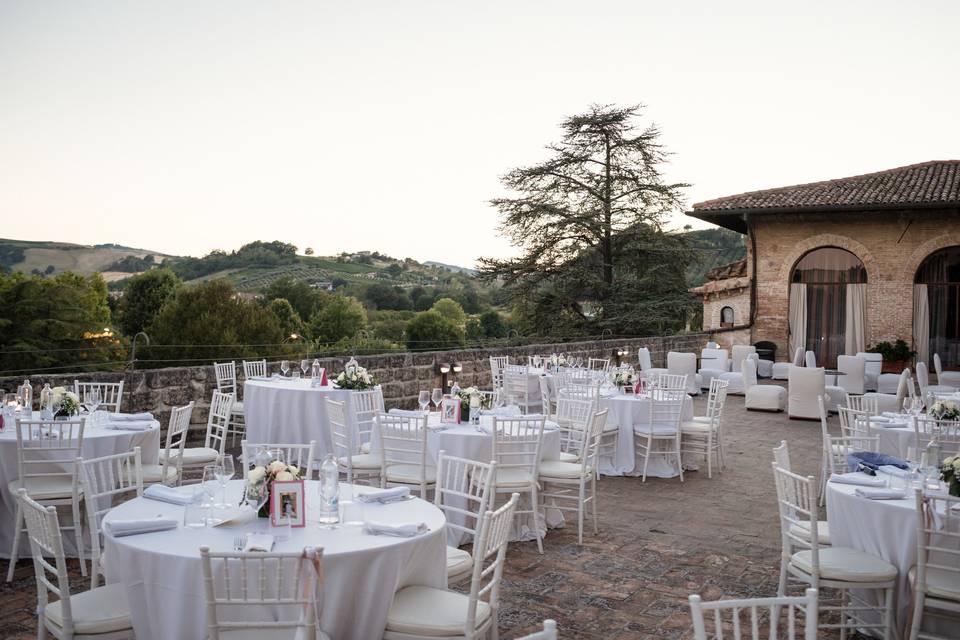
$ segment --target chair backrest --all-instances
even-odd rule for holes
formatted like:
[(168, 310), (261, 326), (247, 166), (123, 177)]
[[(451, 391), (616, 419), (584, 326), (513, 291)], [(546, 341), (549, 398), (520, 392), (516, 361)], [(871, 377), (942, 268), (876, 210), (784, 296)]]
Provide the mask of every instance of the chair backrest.
[(869, 436), (869, 414), (846, 407), (839, 407), (838, 412), (841, 430), (841, 435), (847, 437), (856, 437)]
[[(841, 414), (841, 436), (831, 436), (828, 431), (827, 420), (828, 412), (825, 396), (821, 395), (817, 398), (821, 425), (821, 437), (823, 444), (823, 452), (828, 462), (826, 472), (829, 474), (846, 472), (848, 467), (847, 456), (853, 451), (871, 451), (875, 452), (879, 450), (879, 436), (870, 436), (868, 431), (862, 431), (867, 427), (858, 427), (855, 422), (856, 415), (851, 415), (850, 410), (846, 408), (840, 408)], [(852, 428), (844, 429), (845, 420), (856, 425)]]
[(855, 356), (863, 358), (865, 365), (865, 375), (870, 376), (877, 376), (881, 375), (883, 362), (882, 354), (871, 352), (858, 352)]
[(940, 377), (942, 373), (942, 365), (940, 357), (938, 353), (934, 353), (933, 357), (934, 365), (934, 369), (937, 375), (939, 384), (942, 384), (942, 381), (940, 381)]
[(115, 413), (119, 413), (121, 409), (124, 381), (114, 383), (106, 382), (98, 382), (74, 380), (74, 392), (82, 403), (90, 391), (94, 389), (99, 390), (100, 402), (98, 410), (103, 410)]
[(316, 448), (316, 441), (312, 440), (307, 444), (259, 443), (253, 443), (242, 439), (241, 444), (241, 466), (244, 480), (249, 472), (255, 465), (257, 457), (260, 452), (279, 451), (282, 457), (281, 461), (289, 465), (295, 465), (304, 472), (303, 479), (308, 480), (313, 480), (313, 465)]
[(232, 393), (236, 398), (237, 394), (236, 371), (235, 361), (224, 363), (214, 363), (217, 386), (217, 390), (223, 393)]
[[(176, 467), (178, 479), (182, 472), (183, 451), (187, 442), (194, 403), (191, 401), (188, 405), (180, 407), (174, 407), (171, 411), (168, 425), (164, 450), (165, 454), (162, 463), (163, 471), (161, 475), (164, 479), (168, 477), (167, 470), (171, 465)], [(176, 451), (177, 455), (171, 455)]]
[(814, 351), (809, 350), (805, 352), (805, 366), (809, 368), (817, 368), (816, 356)]
[(504, 400), (505, 404), (515, 404), (521, 407), (522, 411), (527, 411), (531, 403), (529, 384), (529, 377), (525, 369), (521, 372), (508, 369), (503, 372), (502, 385)]
[(79, 493), (79, 468), (76, 460), (81, 457), (83, 437), (86, 417), (82, 417), (78, 419), (65, 421), (16, 419), (16, 430), (19, 484), (29, 492), (53, 478), (65, 479), (72, 482), (74, 492)]
[[(819, 563), (818, 544), (812, 544), (810, 536), (805, 535), (804, 531), (818, 531), (818, 510), (814, 476), (805, 477), (772, 463), (778, 503), (779, 516), (781, 526), (782, 554), (786, 560), (793, 555), (795, 549), (811, 549), (813, 571), (819, 573)], [(817, 536), (812, 536), (813, 541), (817, 541)]]
[(499, 474), (507, 470), (525, 470), (533, 479), (537, 479), (545, 421), (544, 417), (506, 417), (494, 416), (491, 429), (492, 459), (497, 462)]
[(399, 415), (382, 413), (377, 415), (377, 433), (381, 443), (382, 474), (386, 479), (388, 468), (395, 464), (416, 465), (418, 469), (418, 481), (421, 485), (426, 482), (427, 456), (427, 416)]
[(547, 619), (543, 621), (543, 629), (521, 637), (515, 640), (558, 640), (558, 636), (557, 625), (555, 621), (551, 619)]
[(647, 347), (639, 347), (637, 351), (638, 355), (638, 360), (641, 370), (645, 372), (652, 369), (652, 363), (650, 351)]
[(265, 359), (254, 361), (244, 361), (242, 362), (245, 380), (249, 380), (254, 377), (263, 377), (267, 375), (267, 364)]
[(231, 412), (235, 398), (232, 393), (226, 393), (216, 390), (213, 394), (209, 408), (204, 447), (215, 449), (222, 455), (224, 453), (227, 429), (229, 424)]
[(514, 512), (520, 496), (514, 492), (508, 502), (495, 511), (489, 510), (484, 515), (482, 525), (473, 545), (474, 564), (468, 599), (467, 617), (465, 627), (467, 638), (481, 637), (492, 624), (496, 624), (496, 615), (487, 616), (479, 625), (477, 618), (477, 605), (482, 600), (488, 603), (494, 612), (498, 610), (499, 598), (499, 586), (501, 581), (504, 562), (513, 522)]
[(837, 385), (844, 389), (848, 394), (863, 394), (865, 391), (865, 371), (866, 361), (862, 358), (855, 356), (841, 355), (837, 357), (837, 370), (846, 374), (846, 375), (837, 376)]
[(596, 358), (588, 358), (588, 369), (592, 371), (608, 371), (610, 364), (610, 359)]
[(383, 394), (380, 388), (360, 391), (352, 391), (348, 393), (352, 409), (348, 411), (348, 421), (352, 419), (355, 423), (355, 442), (358, 447), (372, 441), (372, 432), (376, 416), (385, 411)]
[(905, 368), (901, 373), (898, 384), (896, 397), (897, 401), (897, 410), (902, 409), (905, 400), (908, 395), (912, 397), (915, 391), (912, 378), (911, 373), (909, 368)]
[(752, 345), (733, 345), (731, 357), (731, 372), (737, 372), (741, 371), (742, 364), (749, 354), (756, 353), (756, 347)]
[(701, 351), (700, 362), (700, 368), (703, 370), (708, 370), (727, 371), (729, 363), (728, 353), (726, 349), (712, 348), (706, 348)]
[(960, 421), (946, 420), (938, 420), (928, 415), (923, 415), (916, 418), (915, 426), (916, 441), (921, 445), (934, 439), (939, 443), (944, 457), (960, 453)]
[(683, 374), (660, 373), (653, 381), (657, 388), (662, 389), (677, 389), (687, 391), (688, 379), (690, 376)]
[(788, 444), (786, 440), (782, 440), (779, 446), (773, 448), (774, 459), (774, 463), (781, 468), (792, 471), (792, 468), (789, 453)]
[(875, 416), (879, 414), (879, 404), (877, 395), (857, 395), (847, 394), (847, 407), (853, 410)]
[(792, 363), (795, 366), (803, 366), (804, 362), (804, 351), (802, 347), (798, 347), (795, 351)]
[(917, 381), (921, 394), (925, 399), (928, 394), (929, 376), (927, 366), (924, 362), (916, 362), (916, 369)]
[(715, 428), (720, 427), (722, 421), (723, 411), (730, 381), (715, 377), (711, 379), (706, 405), (706, 416), (711, 422), (711, 426)]
[(668, 371), (670, 374), (687, 376), (686, 385), (687, 390), (692, 393), (699, 393), (696, 382), (696, 354), (691, 353), (669, 352), (667, 357)]
[[(940, 586), (960, 584), (960, 498), (945, 494), (925, 497), (922, 489), (917, 489), (915, 493), (917, 520), (917, 560), (914, 590), (928, 595), (933, 598), (943, 597), (943, 593), (929, 583)], [(921, 615), (920, 611), (915, 611), (913, 615)]]
[[(730, 632), (733, 640), (748, 638), (752, 640), (761, 640), (761, 621), (765, 617), (768, 621), (778, 614), (786, 616), (786, 624), (778, 624), (779, 628), (786, 627), (785, 634), (776, 636), (788, 640), (816, 640), (818, 628), (818, 601), (816, 589), (807, 589), (803, 597), (784, 596), (761, 598), (702, 602), (698, 595), (688, 596), (694, 630), (694, 640), (725, 639), (725, 632)], [(803, 614), (803, 629), (802, 636), (797, 635), (797, 613)], [(706, 621), (708, 612), (712, 612), (711, 620), (713, 631), (708, 633)]]
[(816, 398), (822, 396), (825, 392), (825, 379), (824, 368), (791, 367), (788, 376), (789, 414), (794, 415), (798, 414), (806, 416), (816, 411)]
[(142, 496), (143, 484), (140, 447), (135, 447), (133, 451), (85, 460), (77, 459), (82, 470), (81, 479), (87, 518), (87, 525), (91, 541), (91, 588), (98, 587), (101, 551), (100, 526), (104, 515), (116, 505), (131, 499)]
[(581, 464), (581, 475), (584, 475), (587, 469), (597, 470), (598, 459), (597, 461), (600, 450), (602, 437), (609, 410), (605, 409), (592, 415), (585, 436), (586, 445), (580, 460)]
[(504, 368), (510, 364), (509, 360), (509, 356), (490, 356), (490, 362), (492, 381), (494, 388), (500, 388), (502, 385), (502, 375)]
[(598, 410), (600, 397), (600, 385), (591, 383), (586, 385), (570, 384), (558, 388), (558, 403), (560, 398), (565, 398), (571, 400), (583, 400), (590, 401), (593, 406), (592, 411)]
[(486, 463), (447, 455), (444, 451), (440, 451), (437, 460), (437, 477), (434, 502), (446, 515), (447, 522), (446, 527), (475, 536), (482, 525), (483, 517), (490, 507), (497, 466), (495, 462)]
[(556, 420), (559, 426), (561, 451), (581, 456), (590, 422), (597, 406), (594, 398), (575, 398), (565, 393), (557, 402), (557, 413)]
[(211, 640), (233, 637), (232, 632), (243, 630), (259, 633), (267, 631), (282, 637), (313, 637), (321, 613), (317, 609), (316, 590), (322, 588), (322, 549), (307, 548), (299, 552), (211, 552), (207, 546), (200, 547), (206, 608), (208, 634)]
[(655, 427), (666, 427), (675, 428), (679, 439), (680, 434), (679, 430), (686, 393), (681, 389), (670, 388), (664, 389), (659, 388), (652, 392), (651, 400), (649, 404), (650, 410), (650, 426)]
[(743, 360), (741, 364), (741, 371), (745, 392), (758, 384), (757, 373), (757, 362), (753, 357), (748, 357)]
[(338, 458), (346, 458), (349, 466), (349, 458), (359, 453), (359, 449), (354, 431), (348, 423), (345, 402), (337, 401), (327, 397), (325, 401), (331, 441), (333, 455)]
[[(68, 573), (56, 507), (52, 506), (45, 507), (31, 499), (25, 489), (20, 489), (18, 495), (31, 547), (37, 589), (38, 611), (43, 612), (46, 608), (49, 601), (49, 594), (53, 593), (61, 603), (61, 622), (59, 626), (66, 638), (72, 637), (75, 626), (73, 616)], [(45, 559), (50, 557), (54, 558), (53, 566)], [(46, 622), (41, 618), (39, 623), (42, 628)]]

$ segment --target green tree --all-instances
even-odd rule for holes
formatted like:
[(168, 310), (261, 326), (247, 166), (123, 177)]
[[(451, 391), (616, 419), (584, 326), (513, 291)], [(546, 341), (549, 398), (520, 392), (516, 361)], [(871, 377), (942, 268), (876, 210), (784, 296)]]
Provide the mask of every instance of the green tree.
[(277, 317), (283, 334), (287, 338), (292, 338), (293, 335), (304, 336), (305, 332), (305, 325), (301, 318), (289, 301), (284, 298), (275, 298), (267, 303), (267, 309)]
[(483, 335), (489, 338), (501, 338), (506, 337), (508, 330), (499, 312), (491, 310), (484, 313), (480, 316), (479, 321)]
[(436, 312), (449, 321), (458, 327), (463, 327), (466, 320), (466, 315), (462, 306), (454, 300), (450, 298), (441, 298), (432, 305), (431, 310)]
[(366, 327), (367, 323), (366, 312), (362, 305), (356, 298), (338, 295), (333, 295), (325, 306), (310, 319), (310, 328), (315, 339), (322, 343), (335, 343), (345, 338), (351, 338)]
[(398, 278), (403, 272), (403, 267), (397, 263), (393, 263), (389, 265), (383, 270), (392, 278)]
[(405, 291), (398, 286), (381, 283), (375, 283), (365, 288), (362, 293), (363, 300), (371, 307), (375, 309), (392, 310), (407, 310), (411, 308), (410, 300)]
[(263, 293), (266, 300), (285, 299), (292, 305), (301, 319), (310, 318), (324, 306), (331, 296), (327, 292), (311, 287), (307, 282), (294, 280), (289, 277), (283, 277), (272, 282), (263, 289)]
[(166, 300), (173, 294), (180, 283), (179, 278), (168, 268), (158, 268), (127, 278), (123, 294), (117, 304), (117, 322), (123, 333), (128, 336), (132, 336), (141, 331), (146, 331)]
[(484, 336), (482, 326), (477, 318), (471, 317), (466, 320), (465, 327), (465, 334), (467, 342), (471, 344), (476, 344), (480, 342)]
[(372, 332), (374, 337), (393, 342), (402, 342), (407, 322), (414, 317), (414, 313), (409, 311), (379, 311), (371, 315), (369, 321), (369, 327)]
[(460, 347), (464, 342), (464, 330), (436, 311), (430, 310), (418, 314), (406, 324), (406, 339), (408, 347), (412, 350), (446, 349)]

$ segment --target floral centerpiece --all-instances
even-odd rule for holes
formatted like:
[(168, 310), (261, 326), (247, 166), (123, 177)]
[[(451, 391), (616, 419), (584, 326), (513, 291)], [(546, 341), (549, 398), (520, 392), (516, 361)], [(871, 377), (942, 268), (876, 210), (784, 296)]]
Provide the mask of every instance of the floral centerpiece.
[(492, 404), (492, 397), (487, 394), (482, 394), (477, 387), (470, 387), (459, 389), (458, 396), (461, 402), (460, 406), (461, 418), (461, 422), (468, 422), (470, 415), (470, 408), (471, 402), (474, 397), (478, 398), (478, 404), (480, 409), (490, 409)]
[(938, 420), (960, 420), (960, 408), (955, 402), (951, 401), (937, 400), (930, 408), (928, 413), (932, 417)]
[(55, 418), (67, 418), (80, 414), (80, 405), (79, 398), (75, 392), (65, 390), (65, 387), (59, 386), (51, 389), (51, 404), (59, 408), (54, 415)]
[(633, 386), (634, 382), (634, 371), (627, 369), (616, 370), (613, 381), (615, 386), (619, 388), (629, 386)]
[(343, 389), (360, 390), (364, 390), (372, 388), (376, 386), (377, 382), (364, 367), (358, 365), (355, 360), (351, 359), (347, 364), (345, 371), (340, 373), (334, 381), (337, 387)]
[(295, 465), (288, 465), (282, 461), (275, 459), (266, 464), (254, 466), (248, 473), (244, 496), (244, 503), (255, 507), (259, 504), (258, 516), (264, 518), (269, 517), (270, 501), (270, 491), (274, 480), (287, 481), (301, 479), (306, 471)]
[(568, 362), (566, 356), (562, 354), (553, 353), (550, 357), (550, 363), (552, 368), (567, 366)]
[(940, 479), (947, 484), (950, 495), (960, 497), (960, 455), (947, 457), (943, 462), (940, 468)]

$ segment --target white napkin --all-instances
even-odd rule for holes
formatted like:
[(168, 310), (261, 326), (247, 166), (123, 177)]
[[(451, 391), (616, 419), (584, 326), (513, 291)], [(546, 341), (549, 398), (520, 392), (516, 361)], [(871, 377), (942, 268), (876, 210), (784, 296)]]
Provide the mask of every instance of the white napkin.
[(903, 428), (908, 428), (910, 425), (906, 422), (892, 420), (884, 423), (876, 423), (876, 426), (888, 429)]
[(252, 376), (248, 379), (250, 380), (257, 381), (270, 381), (274, 379), (274, 377), (272, 376)]
[(357, 496), (357, 499), (366, 503), (378, 502), (384, 504), (407, 499), (410, 494), (410, 488), (405, 486), (394, 487), (394, 488), (378, 490), (364, 493)]
[(104, 523), (104, 528), (111, 536), (118, 537), (174, 529), (178, 528), (178, 521), (171, 518), (164, 518), (159, 516), (151, 519), (123, 520), (115, 520)]
[(393, 525), (385, 523), (368, 522), (363, 525), (363, 532), (372, 535), (385, 535), (401, 537), (413, 537), (428, 530), (426, 524), (422, 522)]
[(132, 421), (114, 422), (112, 421), (103, 425), (105, 429), (119, 430), (142, 431), (150, 430), (153, 426), (153, 422), (136, 422)]
[(129, 414), (117, 413), (113, 414), (109, 414), (109, 422), (132, 422), (153, 421), (154, 418), (152, 414), (148, 412), (140, 412), (142, 413)]
[(829, 481), (835, 483), (855, 485), (866, 487), (885, 487), (886, 483), (884, 479), (864, 474), (860, 472), (851, 472), (843, 474), (832, 474)]
[(272, 551), (274, 544), (274, 538), (271, 534), (252, 533), (247, 536), (247, 540), (243, 550), (245, 552), (268, 552)]
[(888, 416), (880, 415), (878, 416), (870, 416), (869, 419), (871, 423), (887, 423), (893, 419)]
[(902, 419), (904, 417), (902, 414), (895, 412), (886, 411), (881, 413), (881, 415), (889, 418), (898, 418)]
[(428, 413), (427, 412), (418, 410), (405, 410), (393, 408), (395, 409), (389, 409), (388, 414), (403, 417), (410, 417), (421, 418)]
[(170, 487), (159, 484), (155, 484), (148, 487), (143, 493), (143, 497), (182, 506), (191, 503), (195, 500), (196, 494), (192, 491), (189, 493)]
[(904, 490), (874, 488), (868, 487), (859, 487), (855, 489), (855, 494), (860, 497), (876, 500), (886, 500), (903, 499), (907, 496)]

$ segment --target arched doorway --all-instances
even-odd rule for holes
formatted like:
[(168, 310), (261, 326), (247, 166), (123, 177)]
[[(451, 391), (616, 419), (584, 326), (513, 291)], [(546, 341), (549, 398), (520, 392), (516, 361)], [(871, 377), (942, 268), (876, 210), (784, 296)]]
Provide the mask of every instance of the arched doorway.
[(814, 351), (819, 366), (836, 367), (837, 356), (846, 353), (854, 353), (865, 348), (865, 317), (867, 272), (861, 260), (851, 252), (835, 247), (822, 247), (810, 251), (799, 259), (791, 272), (790, 310), (791, 347)]
[[(915, 349), (918, 353), (918, 359), (927, 362), (930, 367), (933, 354), (938, 353), (945, 368), (960, 368), (960, 246), (952, 246), (932, 253), (921, 264), (915, 276), (914, 325)], [(916, 344), (923, 341), (923, 326), (927, 328), (926, 345)]]

